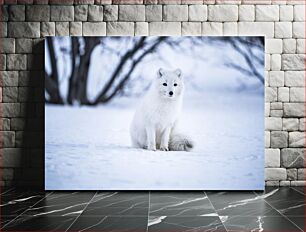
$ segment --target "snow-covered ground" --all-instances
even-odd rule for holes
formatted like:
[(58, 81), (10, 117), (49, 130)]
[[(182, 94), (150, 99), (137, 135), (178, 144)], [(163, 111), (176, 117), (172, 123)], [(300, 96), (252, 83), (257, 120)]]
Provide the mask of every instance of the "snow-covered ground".
[(176, 152), (148, 151), (131, 147), (128, 128), (138, 101), (132, 101), (118, 100), (109, 105), (94, 107), (74, 107), (46, 105), (45, 112), (46, 117), (45, 122), (45, 186), (47, 190), (161, 190), (233, 190), (264, 189), (264, 110), (263, 97), (258, 95), (236, 94), (227, 93), (221, 96), (211, 94), (186, 97), (182, 119), (182, 127), (196, 142), (195, 149), (191, 152)]

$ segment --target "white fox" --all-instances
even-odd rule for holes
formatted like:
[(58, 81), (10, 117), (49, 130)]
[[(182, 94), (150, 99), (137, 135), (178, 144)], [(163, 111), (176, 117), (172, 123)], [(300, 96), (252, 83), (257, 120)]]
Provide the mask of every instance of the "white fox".
[(177, 132), (177, 124), (181, 112), (184, 90), (184, 85), (181, 70), (169, 71), (159, 69), (157, 73), (157, 78), (155, 78), (148, 92), (139, 108), (137, 109), (131, 124), (130, 133), (133, 146), (136, 147), (155, 151), (157, 149), (164, 151), (189, 151), (194, 147), (193, 142), (185, 136)]

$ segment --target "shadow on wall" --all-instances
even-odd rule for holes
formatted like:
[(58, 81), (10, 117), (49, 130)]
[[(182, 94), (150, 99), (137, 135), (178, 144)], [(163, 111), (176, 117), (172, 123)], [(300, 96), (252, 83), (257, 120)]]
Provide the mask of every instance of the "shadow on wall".
[[(14, 184), (21, 186), (35, 186), (40, 189), (44, 189), (44, 74), (44, 40), (41, 40), (33, 46), (33, 51), (29, 58), (28, 55), (28, 77), (18, 77), (21, 78), (28, 78), (27, 87), (23, 87), (23, 90), (27, 93), (22, 95), (24, 99), (19, 99), (21, 106), (21, 110), (24, 122), (24, 126), (23, 131), (16, 132), (16, 146), (21, 148), (21, 152), (20, 169), (16, 169), (14, 172)], [(19, 91), (23, 91), (20, 88)]]

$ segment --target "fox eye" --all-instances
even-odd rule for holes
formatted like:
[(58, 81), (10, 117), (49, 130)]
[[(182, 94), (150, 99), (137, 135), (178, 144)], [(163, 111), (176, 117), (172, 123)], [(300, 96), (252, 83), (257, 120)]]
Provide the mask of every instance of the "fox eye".
[(176, 87), (177, 85), (175, 82), (174, 86)]
[(167, 83), (163, 83), (163, 86), (167, 86)]

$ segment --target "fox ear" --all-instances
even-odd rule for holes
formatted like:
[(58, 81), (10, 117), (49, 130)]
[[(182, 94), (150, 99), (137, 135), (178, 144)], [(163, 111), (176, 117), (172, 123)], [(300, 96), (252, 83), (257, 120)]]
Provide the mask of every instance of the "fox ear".
[(177, 76), (181, 78), (181, 75), (182, 73), (180, 69), (177, 69), (174, 71)]
[(164, 74), (164, 70), (161, 68), (160, 68), (157, 73), (157, 77), (159, 78), (163, 76)]

